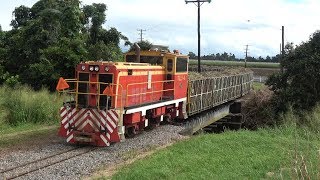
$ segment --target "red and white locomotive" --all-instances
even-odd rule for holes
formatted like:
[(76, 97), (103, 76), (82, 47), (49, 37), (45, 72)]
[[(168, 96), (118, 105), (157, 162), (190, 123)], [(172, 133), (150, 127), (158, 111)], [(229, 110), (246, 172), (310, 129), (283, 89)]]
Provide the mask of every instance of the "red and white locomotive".
[(89, 144), (97, 146), (107, 146), (113, 142), (118, 142), (124, 140), (126, 136), (132, 136), (149, 126), (156, 126), (165, 119), (170, 120), (178, 117), (183, 119), (187, 118), (186, 108), (187, 100), (188, 72), (188, 56), (182, 55), (176, 51), (172, 53), (168, 52), (153, 50), (148, 51), (142, 51), (137, 54), (133, 52), (126, 54), (126, 62), (122, 62), (90, 61), (81, 63), (76, 66), (76, 75), (75, 79), (65, 79), (60, 78), (57, 88), (58, 92), (63, 92), (66, 99), (63, 106), (60, 111), (61, 121), (61, 126), (59, 131), (59, 135), (66, 138), (68, 142), (72, 143)]
[(232, 101), (248, 93), (251, 89), (253, 76), (251, 71), (244, 71), (239, 73), (222, 76), (201, 78), (194, 80), (188, 80), (188, 56), (181, 54), (177, 51), (172, 52), (154, 50), (131, 52), (126, 54), (126, 62), (88, 61), (77, 65), (75, 79), (60, 79), (56, 89), (64, 94), (66, 99), (60, 111), (61, 123), (59, 134), (67, 139), (67, 142), (81, 144), (88, 144), (98, 146), (107, 146), (113, 142), (118, 142), (123, 140), (127, 137), (131, 137), (148, 127), (152, 127), (156, 126), (163, 120), (187, 119), (188, 117)]

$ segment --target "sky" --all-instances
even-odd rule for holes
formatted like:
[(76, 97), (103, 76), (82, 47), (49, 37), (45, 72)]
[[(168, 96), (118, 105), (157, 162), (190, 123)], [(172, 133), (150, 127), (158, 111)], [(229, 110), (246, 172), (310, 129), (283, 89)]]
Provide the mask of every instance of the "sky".
[[(281, 40), (281, 26), (285, 26), (285, 42), (292, 42), (296, 45), (306, 42), (309, 38), (316, 30), (320, 30), (320, 12), (318, 9), (320, 6), (320, 0), (212, 0), (211, 3), (204, 3), (201, 7), (201, 55), (226, 52), (235, 54), (239, 58), (243, 58), (245, 54), (245, 44), (249, 45), (249, 56), (260, 57), (273, 56), (279, 53)], [(154, 44), (167, 45), (171, 50), (176, 49), (187, 55), (190, 51), (197, 54), (197, 6), (192, 3), (186, 4), (184, 0), (82, 0), (82, 4), (103, 3), (107, 5), (108, 9), (106, 13), (107, 19), (104, 25), (105, 28), (115, 27), (132, 42), (139, 41), (139, 34), (138, 29), (143, 29), (143, 38)], [(23, 5), (30, 7), (38, 0), (10, 0), (1, 2), (0, 11), (0, 23), (3, 30), (10, 30), (11, 28), (9, 24), (12, 19), (12, 12), (14, 8)]]

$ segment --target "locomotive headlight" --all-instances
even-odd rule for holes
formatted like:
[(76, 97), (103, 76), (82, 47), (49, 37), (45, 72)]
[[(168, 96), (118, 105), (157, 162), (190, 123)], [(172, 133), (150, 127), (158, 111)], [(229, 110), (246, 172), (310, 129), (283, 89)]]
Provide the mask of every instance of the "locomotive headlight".
[(95, 66), (94, 70), (97, 72), (99, 71), (99, 66)]
[(82, 65), (81, 68), (83, 72), (86, 68), (85, 65)]
[(105, 69), (106, 73), (107, 72), (109, 71), (109, 67), (106, 66)]
[(92, 67), (91, 65), (89, 68), (90, 71), (93, 71), (94, 69), (93, 65)]

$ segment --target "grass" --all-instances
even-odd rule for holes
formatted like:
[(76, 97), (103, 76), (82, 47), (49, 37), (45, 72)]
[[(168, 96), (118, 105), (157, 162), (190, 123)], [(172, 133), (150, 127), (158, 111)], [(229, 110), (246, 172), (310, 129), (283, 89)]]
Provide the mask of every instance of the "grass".
[(309, 164), (317, 165), (317, 153), (319, 145), (319, 139), (307, 139), (301, 138), (295, 139), (290, 129), (283, 130), (260, 130), (256, 132), (249, 131), (231, 132), (220, 134), (209, 134), (198, 136), (186, 141), (180, 142), (145, 159), (134, 163), (120, 170), (112, 179), (258, 179), (271, 177), (278, 178), (284, 177), (291, 178), (291, 168), (292, 160), (296, 148), (297, 152), (306, 154), (314, 160)]
[(24, 86), (20, 86), (13, 89), (8, 87), (0, 87), (0, 120), (1, 124), (7, 124), (16, 126), (20, 124), (29, 123), (38, 123), (53, 124), (57, 122), (58, 118), (58, 111), (62, 103), (60, 101), (56, 100), (54, 95), (49, 93), (48, 90), (34, 91), (30, 88)]
[(60, 107), (62, 103), (60, 100), (56, 100), (56, 96), (46, 90), (34, 91), (30, 88), (25, 86), (20, 86), (13, 89), (8, 87), (2, 86), (0, 89), (0, 132), (1, 136), (0, 141), (0, 148), (8, 147), (24, 142), (32, 141), (32, 139), (38, 139), (47, 135), (56, 132), (59, 122), (58, 112)]
[[(228, 61), (210, 60), (203, 60), (202, 59), (201, 64), (205, 65), (220, 66), (239, 66), (244, 67), (244, 62), (234, 61)], [(278, 63), (259, 62), (258, 62), (247, 62), (247, 67), (250, 68), (280, 68), (280, 64)], [(190, 59), (189, 64), (194, 65), (198, 63), (198, 61), (193, 59)]]
[(254, 82), (253, 83), (253, 88), (255, 91), (265, 89), (267, 87), (264, 83)]
[(320, 143), (320, 107), (317, 107), (313, 112), (305, 115), (305, 124), (297, 124), (302, 118), (297, 116), (291, 111), (282, 117), (283, 125), (278, 127), (272, 128), (260, 129), (256, 131), (240, 130), (242, 131), (230, 131), (220, 134), (204, 134), (179, 142), (144, 159), (135, 162), (120, 169), (112, 178), (115, 179), (319, 179), (320, 159), (319, 149)]

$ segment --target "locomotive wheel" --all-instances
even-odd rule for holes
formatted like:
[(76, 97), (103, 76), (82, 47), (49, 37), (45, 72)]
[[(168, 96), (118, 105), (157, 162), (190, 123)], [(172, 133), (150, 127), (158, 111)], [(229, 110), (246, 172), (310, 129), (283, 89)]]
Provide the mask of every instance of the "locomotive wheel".
[(126, 135), (125, 133), (126, 137), (131, 138), (135, 137), (136, 134), (137, 136), (137, 132), (134, 126), (130, 127), (129, 126), (126, 130)]
[(166, 115), (164, 117), (164, 122), (167, 124), (172, 124), (173, 122), (170, 114)]
[(159, 126), (160, 126), (160, 118), (152, 118), (154, 119), (149, 119), (149, 124), (146, 129), (147, 130), (151, 130)]

